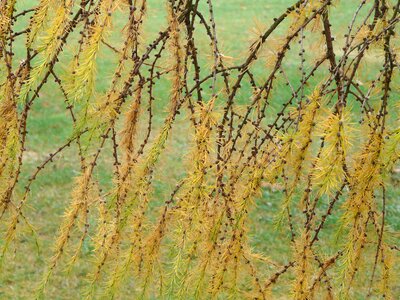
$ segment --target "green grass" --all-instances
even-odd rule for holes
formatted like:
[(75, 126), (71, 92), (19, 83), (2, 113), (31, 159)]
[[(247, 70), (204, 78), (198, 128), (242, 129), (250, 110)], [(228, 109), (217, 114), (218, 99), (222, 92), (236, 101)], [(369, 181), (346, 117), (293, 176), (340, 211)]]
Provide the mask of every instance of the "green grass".
[[(65, 208), (69, 202), (74, 177), (79, 173), (79, 164), (75, 145), (60, 156), (42, 172), (33, 186), (26, 215), (37, 230), (40, 249), (39, 254), (33, 239), (25, 227), (18, 240), (11, 250), (0, 276), (0, 299), (32, 299), (33, 292), (43, 273), (51, 253), (52, 245)], [(45, 159), (47, 154), (53, 152), (67, 140), (72, 131), (72, 124), (61, 95), (55, 84), (49, 82), (43, 90), (33, 106), (28, 124), (29, 135), (23, 170), (23, 183), (38, 165)], [(289, 2), (280, 0), (221, 0), (215, 1), (215, 12), (222, 52), (228, 56), (232, 56), (235, 62), (241, 62), (249, 45), (249, 33), (256, 20), (266, 25), (271, 24), (273, 18), (279, 16)], [(258, 209), (252, 213), (251, 242), (257, 252), (265, 253), (273, 259), (282, 263), (287, 262), (289, 250), (289, 236), (276, 229), (274, 225), (275, 217), (279, 209), (282, 193), (265, 187), (257, 201)], [(154, 196), (161, 202), (152, 204), (152, 208), (159, 206), (185, 172), (184, 167), (188, 164), (187, 157), (190, 146), (188, 142), (192, 133), (183, 117), (179, 119), (155, 173)], [(81, 288), (85, 283), (84, 279), (91, 266), (81, 260), (68, 275), (59, 267), (51, 280), (46, 293), (48, 299), (80, 299)], [(98, 60), (97, 93), (101, 93), (107, 90), (116, 60), (115, 53), (104, 47)], [(149, 17), (145, 25), (146, 41), (151, 41), (166, 24), (164, 4), (160, 5), (161, 0), (150, 0)], [(350, 20), (355, 7), (353, 1), (341, 1), (340, 6), (333, 11), (332, 20), (334, 29), (344, 29)], [(400, 218), (399, 189), (391, 190), (388, 196), (388, 223), (394, 230), (400, 230)], [(105, 153), (101, 157), (101, 166), (96, 173), (102, 184), (110, 185), (110, 145), (106, 145)], [(164, 80), (157, 88), (156, 116), (161, 122), (169, 89), (168, 82)], [(294, 54), (284, 65), (290, 80), (294, 82), (299, 80), (299, 73), (297, 69), (297, 58)], [(291, 92), (280, 82), (281, 87), (275, 96), (273, 106), (278, 106)], [(119, 41), (120, 30), (123, 25), (123, 19), (117, 19), (110, 37), (111, 42)], [(367, 60), (370, 65), (365, 69), (372, 75), (381, 62), (372, 55)], [(259, 64), (254, 71), (260, 81), (265, 78), (265, 70), (263, 64)], [(328, 229), (325, 234), (335, 234), (335, 221), (332, 217), (327, 224)], [(241, 92), (240, 101), (246, 104), (251, 93)], [(20, 8), (30, 7), (34, 0), (21, 1)], [(199, 51), (207, 51), (208, 41), (199, 37), (204, 42)], [(66, 47), (63, 65), (67, 65), (70, 55)], [(92, 249), (86, 244), (82, 254), (87, 257)], [(15, 195), (20, 198), (22, 191), (21, 187)], [(203, 56), (202, 65), (209, 64)], [(318, 82), (321, 78), (317, 76), (313, 82)], [(22, 46), (16, 51), (22, 54)], [(199, 35), (205, 33), (199, 28)], [(332, 246), (334, 252), (334, 240)]]

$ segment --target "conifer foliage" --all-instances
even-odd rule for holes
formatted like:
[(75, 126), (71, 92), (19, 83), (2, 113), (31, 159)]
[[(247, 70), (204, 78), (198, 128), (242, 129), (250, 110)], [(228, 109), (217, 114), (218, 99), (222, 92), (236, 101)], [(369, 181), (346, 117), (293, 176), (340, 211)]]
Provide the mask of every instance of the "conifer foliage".
[[(158, 9), (165, 9), (166, 23), (158, 32), (147, 32), (146, 21), (152, 12), (148, 0), (41, 0), (28, 8), (18, 0), (0, 0), (0, 221), (1, 227), (0, 260), (3, 270), (11, 258), (13, 246), (27, 227), (34, 236), (40, 233), (28, 217), (33, 186), (42, 172), (70, 147), (75, 151), (79, 163), (67, 206), (46, 262), (39, 282), (32, 282), (32, 290), (38, 299), (44, 297), (55, 273), (70, 269), (85, 260), (91, 268), (81, 279), (82, 298), (161, 299), (346, 299), (383, 297), (390, 300), (399, 297), (399, 234), (387, 220), (387, 206), (399, 199), (396, 175), (400, 158), (399, 41), (400, 0), (354, 0), (353, 18), (344, 31), (335, 32), (331, 22), (338, 0), (294, 0), (279, 16), (258, 26), (246, 52), (234, 60), (223, 54), (219, 31), (215, 0), (161, 0)], [(57, 90), (71, 119), (72, 135), (30, 173), (24, 167), (27, 144), (33, 136), (26, 129), (32, 117), (32, 108), (50, 86)], [(287, 238), (286, 253), (277, 262), (253, 246), (254, 213), (265, 199), (262, 192), (272, 186), (280, 188), (274, 227), (257, 229), (265, 232), (278, 230)], [(154, 192), (154, 173), (161, 168), (164, 155), (177, 155), (185, 175), (170, 179), (173, 185), (167, 198), (161, 200)], [(99, 63), (105, 50), (112, 51), (117, 59), (106, 89), (99, 89)], [(178, 147), (166, 154), (173, 135), (186, 134), (191, 147), (187, 152)], [(106, 161), (112, 161), (112, 178), (108, 184), (100, 183), (98, 169)], [(369, 68), (365, 61), (375, 54), (380, 68)], [(114, 32), (116, 18), (125, 22), (122, 32)], [(169, 92), (158, 93), (159, 87), (169, 85)], [(83, 254), (83, 245), (90, 245), (90, 254)]]

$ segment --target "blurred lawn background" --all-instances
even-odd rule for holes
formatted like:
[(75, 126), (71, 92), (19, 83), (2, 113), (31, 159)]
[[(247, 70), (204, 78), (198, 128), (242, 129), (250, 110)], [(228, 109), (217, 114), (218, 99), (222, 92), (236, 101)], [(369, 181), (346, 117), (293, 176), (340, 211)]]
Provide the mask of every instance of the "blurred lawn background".
[[(79, 174), (79, 163), (75, 146), (65, 151), (50, 165), (41, 174), (33, 186), (26, 214), (39, 233), (40, 253), (36, 249), (34, 240), (27, 231), (19, 235), (18, 241), (8, 258), (0, 277), (0, 299), (33, 299), (33, 291), (40, 280), (51, 253), (52, 246), (64, 211), (69, 202), (74, 177)], [(243, 61), (253, 35), (253, 29), (261, 24), (267, 26), (272, 23), (273, 18), (278, 17), (292, 1), (274, 0), (216, 0), (214, 5), (218, 34), (222, 53), (236, 64)], [(61, 94), (57, 86), (50, 80), (42, 90), (32, 109), (28, 125), (29, 134), (26, 154), (24, 158), (23, 181), (33, 172), (34, 168), (66, 141), (72, 132), (72, 123)], [(257, 202), (258, 208), (252, 214), (251, 243), (258, 252), (264, 253), (280, 263), (288, 262), (289, 244), (289, 236), (274, 228), (274, 219), (281, 203), (281, 193), (278, 188), (265, 186)], [(155, 174), (154, 198), (162, 203), (180, 178), (184, 177), (185, 157), (191, 147), (188, 143), (192, 134), (186, 118), (182, 117), (178, 119), (172, 135)], [(67, 274), (62, 268), (58, 268), (47, 288), (48, 299), (79, 299), (85, 276), (90, 269), (90, 265), (82, 260)], [(152, 40), (160, 30), (166, 27), (165, 0), (149, 0), (148, 15), (145, 25), (145, 38), (144, 45)], [(118, 58), (113, 51), (103, 46), (98, 58), (97, 93), (102, 94), (108, 89), (115, 64)], [(334, 28), (333, 32), (340, 33), (336, 38), (341, 41), (359, 1), (340, 1), (331, 12), (331, 20)], [(400, 199), (398, 187), (388, 193), (387, 208), (388, 225), (396, 230), (400, 230)], [(161, 122), (168, 98), (169, 84), (165, 79), (157, 85), (155, 106), (157, 122)], [(102, 184), (109, 187), (111, 177), (110, 166), (112, 162), (108, 150), (101, 157), (102, 162), (96, 173)], [(295, 52), (286, 60), (284, 67), (290, 81), (299, 82), (298, 57)], [(110, 44), (121, 46), (121, 30), (126, 19), (116, 17), (114, 21), (114, 28), (109, 37)], [(367, 55), (365, 71), (367, 76), (380, 68), (382, 59), (377, 53), (372, 52)], [(282, 88), (274, 96), (272, 106), (277, 105), (287, 100), (291, 92), (281, 81)], [(62, 68), (66, 67), (71, 57), (71, 48), (76, 47), (76, 42), (64, 48), (63, 60), (56, 71), (62, 73)], [(199, 25), (198, 41), (199, 51), (209, 53), (209, 43)], [(335, 235), (336, 230), (335, 225), (336, 219), (332, 217), (327, 221), (327, 229), (323, 234)], [(18, 11), (32, 7), (38, 1), (30, 0), (18, 0)], [(254, 73), (262, 79), (265, 71), (264, 63), (258, 63)], [(239, 97), (245, 104), (251, 94), (250, 88), (247, 95), (244, 88)], [(306, 56), (322, 56), (321, 48), (314, 51), (307, 51)], [(91, 251), (90, 244), (86, 243), (82, 254), (87, 257)], [(23, 54), (23, 42), (16, 45), (17, 56)], [(204, 74), (209, 72), (210, 63), (203, 58)], [(285, 290), (280, 291), (285, 300), (290, 286)], [(319, 82), (323, 78), (316, 76), (310, 84)], [(207, 12), (205, 0), (201, 10)], [(24, 191), (20, 188), (17, 192), (17, 198)], [(392, 98), (399, 98), (398, 89)], [(274, 35), (279, 38), (279, 33), (285, 33), (283, 29)], [(309, 47), (313, 42), (306, 39)], [(17, 26), (24, 27), (24, 21)], [(399, 286), (396, 294), (400, 297)], [(125, 299), (131, 299), (128, 295)]]

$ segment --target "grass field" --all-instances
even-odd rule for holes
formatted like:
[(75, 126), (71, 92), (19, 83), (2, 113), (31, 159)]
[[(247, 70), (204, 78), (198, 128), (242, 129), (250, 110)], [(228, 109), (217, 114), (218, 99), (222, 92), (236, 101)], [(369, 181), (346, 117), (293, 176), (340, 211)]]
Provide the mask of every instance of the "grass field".
[[(34, 184), (25, 213), (38, 232), (39, 251), (33, 237), (26, 228), (19, 235), (18, 241), (8, 255), (9, 259), (0, 275), (0, 299), (32, 299), (32, 294), (42, 275), (51, 254), (51, 249), (65, 208), (69, 202), (74, 177), (79, 174), (79, 162), (74, 145), (44, 169)], [(48, 82), (33, 107), (28, 125), (29, 136), (24, 161), (23, 176), (17, 195), (21, 196), (23, 185), (36, 166), (65, 142), (72, 133), (72, 123), (61, 94), (53, 82)], [(259, 23), (267, 25), (284, 10), (290, 1), (276, 0), (217, 0), (215, 4), (216, 21), (223, 54), (237, 61), (241, 61), (249, 46), (252, 29)], [(287, 262), (289, 249), (289, 236), (283, 235), (274, 225), (274, 219), (279, 209), (282, 194), (279, 186), (273, 187), (265, 186), (257, 202), (258, 208), (252, 214), (253, 222), (252, 227), (251, 242), (257, 251), (265, 253), (273, 259), (281, 263)], [(188, 142), (192, 133), (183, 116), (175, 128), (155, 174), (155, 184), (153, 192), (162, 203), (178, 180), (184, 175), (184, 167), (189, 147)], [(58, 268), (47, 289), (48, 299), (79, 299), (85, 276), (91, 266), (82, 260), (69, 271)], [(162, 0), (150, 0), (148, 15), (145, 27), (146, 42), (151, 41), (166, 24), (164, 4)], [(97, 91), (98, 95), (107, 90), (116, 60), (114, 52), (104, 46), (98, 59)], [(400, 190), (398, 186), (389, 192), (387, 201), (388, 224), (393, 230), (400, 231)], [(345, 27), (351, 19), (355, 7), (353, 1), (340, 1), (332, 16), (333, 26), (336, 30)], [(110, 186), (111, 171), (110, 145), (106, 145), (106, 150), (101, 159), (102, 163), (96, 174), (105, 187)], [(156, 119), (161, 123), (169, 89), (169, 83), (165, 82), (157, 88)], [(285, 67), (290, 81), (299, 81), (299, 74), (296, 68), (297, 58), (294, 54), (286, 63)], [(380, 66), (379, 54), (371, 52), (366, 59), (365, 73), (371, 73)], [(113, 31), (109, 38), (110, 42), (117, 41), (124, 21), (116, 17)], [(277, 106), (281, 99), (286, 99), (290, 92), (282, 83), (282, 89), (275, 95)], [(335, 219), (328, 219), (326, 234), (336, 234)], [(254, 73), (262, 79), (264, 65), (259, 64)], [(88, 256), (92, 250), (89, 243), (85, 243), (82, 255)], [(69, 61), (68, 46), (64, 51), (65, 67)], [(21, 5), (29, 7), (37, 1), (25, 0)], [(204, 45), (200, 45), (200, 49), (209, 47), (205, 38)], [(400, 297), (400, 284), (397, 284), (397, 296)], [(332, 245), (324, 245), (335, 249), (335, 242), (332, 238)], [(290, 287), (282, 291), (282, 300)], [(244, 103), (249, 95), (241, 95)], [(17, 52), (22, 53), (23, 43)], [(203, 66), (210, 64), (204, 59)], [(322, 79), (317, 77), (313, 80), (317, 82)], [(316, 53), (306, 53), (310, 57)], [(338, 36), (339, 41), (344, 37)], [(63, 72), (59, 67), (58, 72)]]

